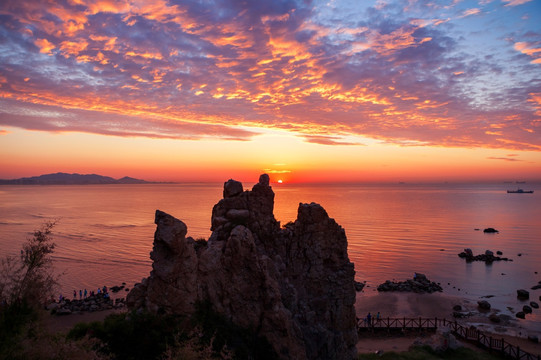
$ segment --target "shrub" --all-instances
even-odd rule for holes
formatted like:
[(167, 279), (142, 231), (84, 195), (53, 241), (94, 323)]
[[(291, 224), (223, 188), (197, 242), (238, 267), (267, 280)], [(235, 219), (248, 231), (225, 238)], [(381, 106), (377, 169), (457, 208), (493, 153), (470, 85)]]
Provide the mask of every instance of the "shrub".
[(54, 222), (46, 222), (40, 230), (34, 231), (33, 237), (28, 239), (22, 246), (20, 257), (12, 256), (8, 256), (1, 260), (0, 293), (0, 301), (4, 306), (24, 303), (30, 306), (38, 306), (44, 303), (53, 295), (57, 282), (52, 273), (52, 260), (51, 255), (54, 251), (55, 245), (52, 241), (52, 229), (56, 223)]
[(38, 317), (38, 309), (53, 293), (57, 281), (52, 274), (52, 261), (51, 256), (55, 247), (51, 235), (55, 222), (46, 222), (40, 230), (34, 231), (33, 237), (28, 239), (22, 246), (20, 256), (7, 256), (0, 261), (0, 358), (17, 358), (22, 348), (22, 342), (32, 340), (40, 330), (37, 323)]
[(182, 317), (177, 315), (153, 314), (142, 312), (133, 312), (125, 314), (114, 314), (109, 316), (102, 322), (76, 325), (68, 334), (68, 339), (79, 340), (88, 337), (98, 338), (103, 346), (98, 349), (102, 354), (119, 360), (160, 359), (180, 359), (191, 358), (195, 359), (220, 358), (247, 359), (277, 359), (276, 355), (267, 340), (256, 336), (253, 332), (235, 325), (212, 310), (211, 304), (197, 304), (197, 312), (190, 318)]

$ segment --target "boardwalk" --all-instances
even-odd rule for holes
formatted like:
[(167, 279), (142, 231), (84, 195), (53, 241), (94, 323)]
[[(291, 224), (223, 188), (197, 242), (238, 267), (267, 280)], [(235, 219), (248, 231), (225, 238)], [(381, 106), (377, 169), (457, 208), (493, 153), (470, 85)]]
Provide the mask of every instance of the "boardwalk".
[(362, 319), (358, 321), (358, 329), (359, 333), (370, 331), (378, 331), (385, 330), (389, 331), (396, 330), (435, 330), (439, 327), (449, 327), (455, 335), (465, 340), (476, 343), (478, 345), (491, 351), (495, 351), (507, 355), (513, 359), (522, 360), (541, 360), (541, 355), (537, 355), (529, 353), (507, 342), (503, 338), (499, 339), (488, 336), (482, 332), (474, 328), (469, 328), (457, 323), (457, 321), (450, 321), (445, 319), (431, 318), (407, 318), (386, 318), (378, 320), (372, 319), (370, 324)]

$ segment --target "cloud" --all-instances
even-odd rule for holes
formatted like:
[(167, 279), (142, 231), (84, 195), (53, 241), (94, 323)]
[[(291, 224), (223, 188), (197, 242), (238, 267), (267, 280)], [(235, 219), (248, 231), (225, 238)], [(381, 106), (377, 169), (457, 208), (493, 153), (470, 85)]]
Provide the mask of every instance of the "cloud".
[(504, 6), (516, 6), (524, 4), (529, 2), (533, 0), (503, 0), (501, 1), (507, 4)]
[(506, 157), (487, 157), (487, 159), (494, 160), (499, 160), (513, 162), (520, 161), (524, 161), (516, 158)]
[(0, 135), (7, 135), (9, 132), (7, 130), (1, 129), (0, 130)]
[(267, 168), (268, 169), (262, 169), (263, 172), (271, 174), (284, 174), (291, 173), (291, 170), (283, 170), (285, 169), (280, 170)]
[(110, 114), (104, 118), (102, 111), (70, 110), (48, 106), (34, 105), (22, 108), (12, 101), (0, 101), (1, 108), (0, 115), (0, 124), (5, 126), (20, 127), (31, 130), (36, 130), (52, 132), (78, 132), (127, 137), (143, 137), (194, 140), (206, 138), (218, 138), (226, 140), (247, 140), (259, 134), (257, 132), (221, 125), (209, 124), (186, 121), (175, 121), (157, 118), (150, 120), (146, 117), (141, 117), (134, 115)]
[(465, 10), (462, 15), (464, 17), (475, 15), (477, 15), (481, 13), (481, 10), (478, 8), (473, 8), (471, 9)]
[[(213, 2), (212, 6), (200, 1), (65, 1), (44, 6), (41, 2), (6, 0), (0, 6), (0, 98), (6, 106), (0, 116), (2, 125), (47, 131), (78, 131), (119, 136), (140, 136), (198, 139), (211, 137), (244, 140), (257, 136), (257, 128), (285, 129), (313, 143), (329, 145), (356, 145), (355, 137), (368, 137), (405, 146), (412, 144), (425, 145), (522, 149), (538, 150), (541, 146), (539, 131), (541, 80), (539, 73), (539, 35), (532, 30), (508, 27), (505, 32), (492, 34), (492, 28), (485, 28), (482, 44), (474, 41), (480, 36), (469, 28), (486, 18), (488, 26), (499, 18), (501, 10), (485, 11), (485, 7), (495, 5), (485, 1), (476, 8), (465, 9), (459, 2), (440, 4), (426, 1), (412, 2), (404, 9), (401, 2), (390, 1), (373, 6), (358, 3), (351, 7), (287, 0), (261, 2), (228, 0)], [(506, 5), (518, 5), (518, 1), (508, 1)]]
[(541, 64), (541, 41), (533, 43), (534, 42), (518, 42), (514, 44), (514, 49), (520, 52), (533, 58), (532, 63), (535, 64)]
[(46, 39), (36, 39), (34, 43), (39, 49), (39, 50), (41, 53), (50, 54), (53, 49), (55, 49), (56, 46)]
[(343, 140), (339, 137), (331, 136), (321, 136), (305, 135), (304, 138), (305, 138), (307, 142), (312, 143), (323, 145), (364, 145), (360, 143), (349, 142)]

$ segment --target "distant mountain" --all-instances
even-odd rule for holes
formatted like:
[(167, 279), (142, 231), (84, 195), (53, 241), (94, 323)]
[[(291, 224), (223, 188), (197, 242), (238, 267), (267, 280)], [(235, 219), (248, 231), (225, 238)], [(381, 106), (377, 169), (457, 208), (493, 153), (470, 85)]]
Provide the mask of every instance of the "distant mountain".
[(129, 177), (124, 177), (120, 179), (115, 179), (111, 177), (94, 174), (76, 174), (78, 173), (71, 174), (58, 172), (60, 173), (49, 174), (31, 177), (7, 180), (0, 180), (0, 185), (75, 185), (98, 184), (142, 184), (153, 183)]

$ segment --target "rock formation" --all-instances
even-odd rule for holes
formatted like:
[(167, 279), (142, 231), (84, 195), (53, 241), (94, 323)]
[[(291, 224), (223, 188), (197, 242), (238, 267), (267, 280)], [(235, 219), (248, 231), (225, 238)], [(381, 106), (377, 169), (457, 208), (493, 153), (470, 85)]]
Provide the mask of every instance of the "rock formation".
[[(495, 261), (512, 261), (514, 260), (504, 257), (494, 256), (494, 253), (490, 250), (486, 250), (484, 254), (479, 254), (474, 256), (472, 251), (470, 248), (463, 249), (465, 250), (457, 255), (460, 257), (466, 259), (467, 262), (480, 261), (484, 261), (486, 264), (490, 264)], [(499, 251), (498, 252), (499, 254), (503, 254)]]
[(274, 193), (269, 185), (269, 177), (264, 173), (251, 191), (244, 191), (241, 182), (230, 180), (224, 184), (223, 198), (213, 207), (211, 221), (212, 235), (206, 243), (186, 237), (187, 227), (183, 222), (157, 209), (155, 221), (157, 225), (151, 257), (153, 264), (150, 276), (134, 287), (127, 297), (128, 307), (159, 313), (193, 314), (196, 302), (210, 302), (214, 309), (238, 325), (251, 329), (258, 334), (267, 338), (282, 359), (350, 359), (356, 356), (355, 346), (357, 339), (355, 310), (354, 265), (348, 260), (346, 232), (317, 204), (299, 204), (297, 220), (281, 229), (273, 214)]
[(391, 291), (408, 292), (425, 293), (442, 292), (443, 290), (441, 286), (438, 283), (432, 282), (423, 274), (419, 273), (415, 273), (413, 277), (415, 278), (400, 282), (395, 282), (388, 280), (384, 283), (378, 285), (377, 290), (381, 292)]

